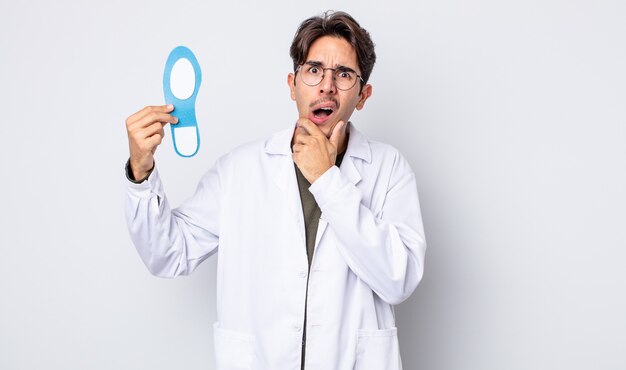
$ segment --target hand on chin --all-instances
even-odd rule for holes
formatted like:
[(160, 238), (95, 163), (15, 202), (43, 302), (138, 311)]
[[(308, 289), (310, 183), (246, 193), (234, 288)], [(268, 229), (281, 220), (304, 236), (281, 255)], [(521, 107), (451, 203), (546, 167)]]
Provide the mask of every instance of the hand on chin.
[(327, 138), (329, 138), (335, 125), (338, 123), (338, 119), (331, 114), (331, 115), (323, 117), (316, 116), (315, 114), (311, 113), (309, 117), (303, 118), (313, 123), (324, 133)]
[(329, 139), (331, 135), (333, 130), (338, 123), (338, 120), (334, 119), (330, 119), (321, 124), (316, 124), (318, 123), (313, 122), (324, 134)]

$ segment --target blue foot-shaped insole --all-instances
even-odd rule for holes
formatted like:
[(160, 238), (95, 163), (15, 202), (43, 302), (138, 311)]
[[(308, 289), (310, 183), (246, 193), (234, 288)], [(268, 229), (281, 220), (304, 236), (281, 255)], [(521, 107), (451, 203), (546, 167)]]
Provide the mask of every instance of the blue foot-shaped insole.
[(175, 150), (177, 154), (183, 157), (190, 157), (195, 155), (198, 151), (200, 144), (200, 139), (195, 110), (195, 102), (202, 79), (201, 70), (195, 55), (186, 47), (182, 46), (178, 46), (170, 53), (166, 63), (163, 78), (163, 86), (166, 104), (173, 104), (174, 110), (170, 113), (178, 118), (178, 124), (171, 125), (172, 138)]

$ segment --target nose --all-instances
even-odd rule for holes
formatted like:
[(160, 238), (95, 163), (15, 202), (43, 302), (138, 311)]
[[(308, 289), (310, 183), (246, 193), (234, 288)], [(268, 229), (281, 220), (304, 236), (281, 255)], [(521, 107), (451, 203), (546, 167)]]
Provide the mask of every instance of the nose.
[(323, 71), (323, 76), (322, 80), (319, 85), (320, 89), (320, 93), (327, 93), (332, 94), (336, 92), (336, 89), (334, 77), (334, 71), (330, 69), (330, 73), (325, 73), (329, 70), (327, 69)]

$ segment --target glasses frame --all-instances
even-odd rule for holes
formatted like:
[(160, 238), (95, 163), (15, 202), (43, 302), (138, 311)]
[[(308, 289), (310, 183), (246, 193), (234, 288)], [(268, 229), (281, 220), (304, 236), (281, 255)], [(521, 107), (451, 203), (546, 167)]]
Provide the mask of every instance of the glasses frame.
[(350, 90), (356, 85), (357, 79), (355, 79), (354, 84), (350, 87), (346, 89), (342, 89), (337, 85), (336, 80), (335, 73), (338, 71), (350, 72), (354, 72), (360, 81), (361, 83), (361, 87), (366, 84), (361, 75), (357, 74), (356, 71), (348, 67), (341, 66), (334, 68), (329, 67), (325, 68), (321, 65), (316, 63), (308, 63), (299, 64), (295, 71), (296, 76), (301, 69), (304, 65), (308, 65), (312, 67), (316, 67), (322, 69), (322, 77), (318, 83), (312, 85), (305, 82), (301, 76), (301, 81), (306, 85), (311, 87), (318, 86), (324, 79), (326, 70), (330, 70), (333, 71), (333, 82), (337, 88), (337, 89), (342, 91), (346, 91)]

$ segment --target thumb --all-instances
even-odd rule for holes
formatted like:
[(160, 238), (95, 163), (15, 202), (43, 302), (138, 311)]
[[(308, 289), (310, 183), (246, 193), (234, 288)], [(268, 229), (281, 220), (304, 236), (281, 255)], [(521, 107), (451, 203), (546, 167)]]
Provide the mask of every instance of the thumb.
[(343, 121), (339, 121), (335, 127), (334, 127), (330, 137), (329, 141), (334, 147), (338, 149), (340, 145), (343, 141), (345, 139), (346, 133), (346, 126), (347, 124)]

